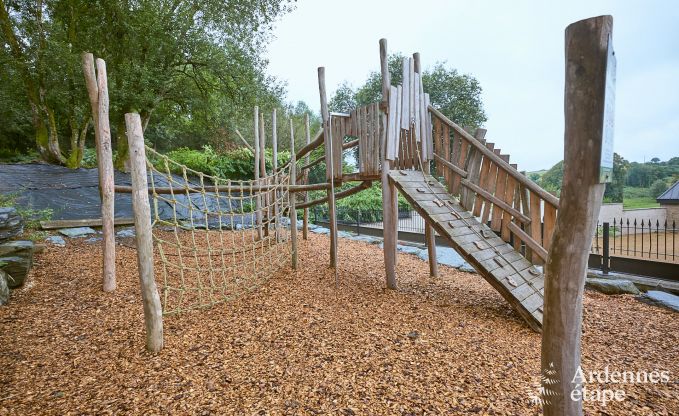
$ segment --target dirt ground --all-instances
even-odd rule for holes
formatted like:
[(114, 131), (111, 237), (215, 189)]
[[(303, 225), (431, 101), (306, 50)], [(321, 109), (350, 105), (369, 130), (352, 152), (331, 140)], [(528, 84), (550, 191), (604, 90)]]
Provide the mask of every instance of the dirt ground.
[[(69, 241), (67, 248), (50, 248), (38, 257), (29, 284), (14, 293), (10, 305), (0, 308), (0, 415), (134, 414), (243, 415), (323, 414), (344, 415), (412, 415), (429, 414), (538, 415), (541, 409), (529, 402), (539, 383), (540, 338), (519, 319), (506, 302), (479, 276), (441, 267), (441, 279), (428, 278), (427, 263), (407, 254), (398, 256), (399, 292), (384, 289), (382, 253), (378, 247), (340, 239), (339, 287), (335, 287), (333, 272), (327, 269), (328, 241), (325, 236), (312, 235), (300, 244), (300, 271), (283, 270), (257, 290), (229, 303), (165, 319), (165, 349), (156, 356), (144, 351), (143, 313), (139, 292), (135, 250), (118, 246), (118, 290), (110, 295), (100, 292), (100, 246)], [(670, 371), (672, 381), (662, 384), (586, 385), (590, 388), (624, 389), (625, 401), (606, 404), (586, 402), (586, 414), (617, 415), (679, 415), (679, 314), (643, 304), (629, 296), (610, 297), (587, 292), (583, 341), (583, 370)]]

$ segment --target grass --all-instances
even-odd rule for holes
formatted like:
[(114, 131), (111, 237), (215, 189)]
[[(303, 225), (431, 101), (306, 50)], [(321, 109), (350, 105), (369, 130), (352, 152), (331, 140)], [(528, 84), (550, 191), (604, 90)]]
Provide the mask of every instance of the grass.
[(661, 206), (656, 202), (655, 197), (651, 196), (650, 188), (628, 187), (624, 187), (624, 196), (623, 205), (624, 209), (655, 208)]

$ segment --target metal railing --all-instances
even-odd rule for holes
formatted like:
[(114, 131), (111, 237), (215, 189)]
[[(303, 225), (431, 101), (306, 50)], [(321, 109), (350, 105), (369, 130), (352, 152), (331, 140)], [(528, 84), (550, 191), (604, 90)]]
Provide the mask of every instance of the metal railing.
[[(337, 222), (342, 225), (352, 227), (357, 234), (361, 234), (361, 228), (368, 228), (383, 229), (383, 213), (382, 209), (357, 209), (338, 207), (336, 209)], [(410, 209), (399, 208), (398, 215), (398, 221), (399, 231), (403, 231), (424, 234), (425, 221), (418, 213)], [(310, 220), (315, 223), (324, 223), (328, 221), (328, 214), (326, 206), (316, 206), (311, 209), (310, 216)]]
[[(600, 254), (606, 259), (615, 256), (631, 257), (670, 262), (679, 262), (679, 239), (676, 221), (668, 222), (645, 220), (614, 218), (612, 222), (597, 223), (596, 234), (591, 249), (591, 253)], [(604, 259), (604, 267), (609, 263)]]

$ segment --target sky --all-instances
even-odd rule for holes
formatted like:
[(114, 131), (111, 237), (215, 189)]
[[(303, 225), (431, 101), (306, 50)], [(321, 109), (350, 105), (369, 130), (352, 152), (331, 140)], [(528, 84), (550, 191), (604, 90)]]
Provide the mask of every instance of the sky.
[(642, 162), (657, 157), (664, 161), (679, 154), (679, 1), (601, 1), (597, 0), (541, 1), (413, 1), (299, 0), (296, 10), (278, 20), (265, 56), (269, 59), (268, 73), (287, 83), (289, 102), (304, 101), (317, 111), (319, 107), (317, 67), (325, 65), (328, 99), (340, 83), (346, 80), (354, 87), (361, 86), (371, 71), (379, 71), (379, 38), (387, 38), (389, 53), (401, 52), (407, 56), (419, 51), (424, 69), (439, 61), (446, 61), (449, 66), (477, 78), (483, 89), (482, 98), (488, 119), (484, 126), (488, 131), (486, 138), (508, 153), (521, 170), (547, 169), (563, 158), (564, 31), (568, 24), (585, 18), (608, 14), (614, 17), (613, 44), (617, 59), (617, 71), (615, 111), (615, 151), (628, 160)]

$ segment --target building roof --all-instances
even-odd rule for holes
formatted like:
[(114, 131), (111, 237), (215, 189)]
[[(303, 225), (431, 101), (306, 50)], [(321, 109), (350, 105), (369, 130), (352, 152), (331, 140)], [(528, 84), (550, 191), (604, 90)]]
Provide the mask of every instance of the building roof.
[(677, 181), (666, 191), (662, 194), (656, 198), (657, 203), (674, 204), (679, 204), (679, 181)]

